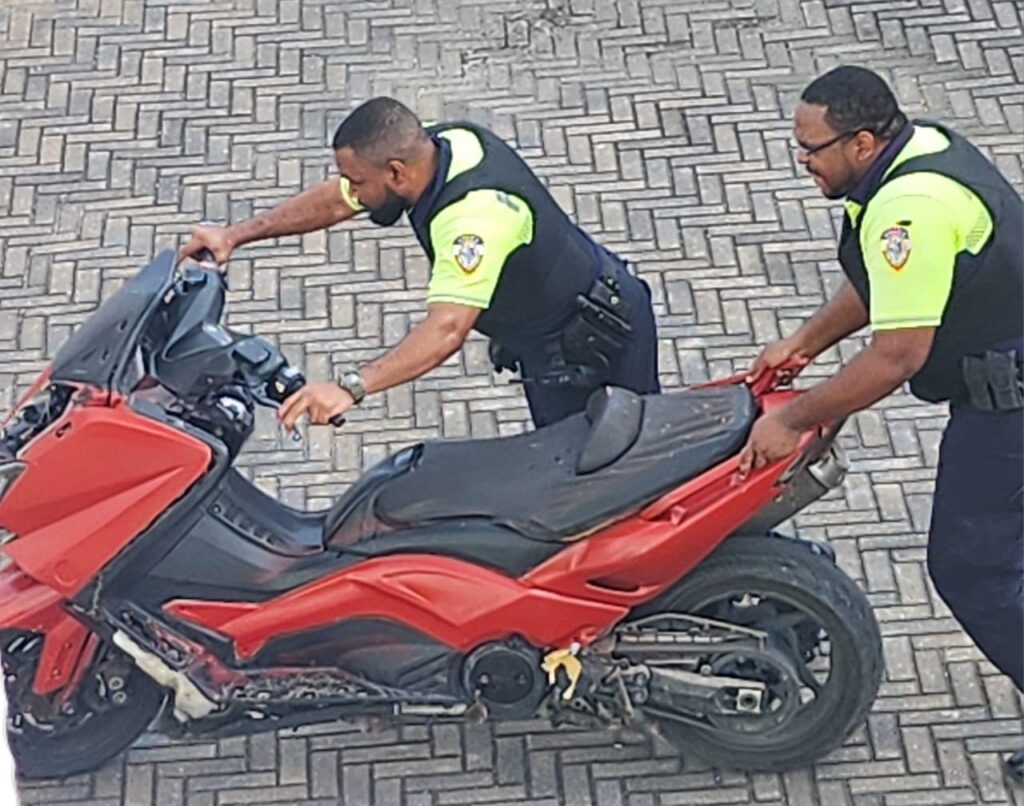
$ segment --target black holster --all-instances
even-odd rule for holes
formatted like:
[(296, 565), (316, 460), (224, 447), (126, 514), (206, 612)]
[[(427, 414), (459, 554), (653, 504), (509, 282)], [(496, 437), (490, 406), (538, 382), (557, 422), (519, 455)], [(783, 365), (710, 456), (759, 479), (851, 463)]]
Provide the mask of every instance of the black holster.
[[(529, 367), (529, 376), (523, 376), (523, 382), (548, 387), (597, 388), (608, 381), (615, 363), (625, 348), (632, 331), (629, 321), (629, 306), (622, 297), (618, 279), (613, 269), (607, 268), (586, 293), (577, 295), (575, 311), (562, 330), (547, 340), (543, 349), (544, 359), (540, 367)], [(521, 360), (501, 344), (492, 340), (489, 347), (489, 357), (496, 371), (523, 369)]]
[(969, 394), (966, 404), (975, 409), (983, 411), (1012, 411), (1024, 408), (1024, 369), (1015, 350), (999, 352), (990, 350), (979, 356), (966, 356), (961, 359), (962, 375)]
[(632, 330), (629, 320), (629, 309), (621, 295), (618, 279), (611, 274), (602, 276), (595, 281), (588, 293), (579, 295), (576, 300), (577, 310), (561, 334), (561, 344), (567, 362), (584, 364), (593, 363), (608, 369), (623, 351)]
[(493, 339), (489, 342), (488, 349), (488, 357), (496, 373), (500, 373), (506, 370), (513, 372), (520, 371), (521, 367), (519, 358), (511, 351), (501, 343)]

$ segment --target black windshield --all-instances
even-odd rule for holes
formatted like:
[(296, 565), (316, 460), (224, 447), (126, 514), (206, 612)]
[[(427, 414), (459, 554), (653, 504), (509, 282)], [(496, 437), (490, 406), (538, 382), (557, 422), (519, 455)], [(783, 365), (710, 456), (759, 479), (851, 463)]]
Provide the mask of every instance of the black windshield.
[(72, 335), (58, 352), (53, 362), (51, 376), (53, 381), (86, 383), (113, 391), (129, 391), (118, 389), (125, 368), (129, 363), (151, 316), (172, 284), (176, 257), (174, 251), (166, 250), (140, 271), (122, 288), (91, 315)]

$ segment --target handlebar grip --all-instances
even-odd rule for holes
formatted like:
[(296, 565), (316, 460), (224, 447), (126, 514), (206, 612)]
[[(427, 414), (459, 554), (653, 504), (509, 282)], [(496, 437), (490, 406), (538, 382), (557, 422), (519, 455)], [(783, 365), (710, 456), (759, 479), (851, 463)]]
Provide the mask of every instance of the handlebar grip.
[(305, 385), (306, 380), (302, 373), (290, 365), (284, 363), (268, 381), (266, 387), (267, 395), (273, 402), (278, 404), (282, 403)]
[[(283, 365), (267, 383), (267, 396), (278, 405), (305, 386), (306, 380), (303, 374), (289, 365)], [(344, 415), (336, 415), (329, 420), (330, 425), (336, 428), (342, 427), (346, 421)]]
[(218, 262), (212, 251), (205, 247), (196, 252), (193, 258), (197, 263), (204, 264), (218, 265)]

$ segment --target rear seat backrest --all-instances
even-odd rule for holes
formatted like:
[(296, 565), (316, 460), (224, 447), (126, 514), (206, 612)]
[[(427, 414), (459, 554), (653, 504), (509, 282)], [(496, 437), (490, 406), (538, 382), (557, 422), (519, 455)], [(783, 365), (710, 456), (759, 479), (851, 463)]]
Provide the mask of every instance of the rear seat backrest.
[(576, 475), (584, 475), (595, 472), (612, 464), (627, 452), (636, 442), (640, 434), (643, 421), (644, 402), (642, 397), (629, 390), (617, 387), (606, 386), (595, 391), (587, 401), (586, 416), (591, 425), (589, 434), (580, 451), (576, 465)]

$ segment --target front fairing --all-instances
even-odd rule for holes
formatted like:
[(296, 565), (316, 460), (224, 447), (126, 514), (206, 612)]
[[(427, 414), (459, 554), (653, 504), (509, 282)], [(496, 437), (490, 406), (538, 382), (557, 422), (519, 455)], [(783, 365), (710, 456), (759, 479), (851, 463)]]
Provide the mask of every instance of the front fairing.
[(89, 317), (59, 350), (53, 362), (50, 374), (53, 382), (90, 385), (108, 392), (128, 393), (144, 369), (138, 366), (138, 347), (150, 321), (174, 283), (176, 253), (167, 249), (159, 255)]

